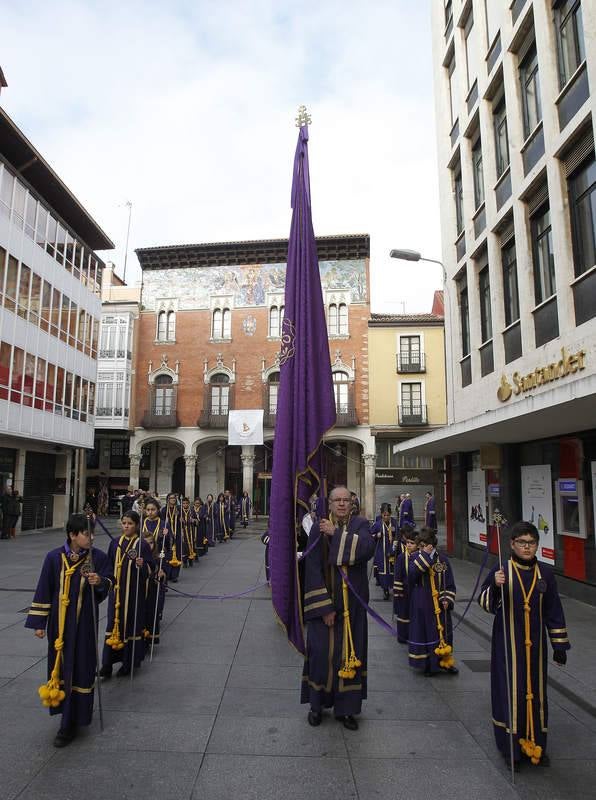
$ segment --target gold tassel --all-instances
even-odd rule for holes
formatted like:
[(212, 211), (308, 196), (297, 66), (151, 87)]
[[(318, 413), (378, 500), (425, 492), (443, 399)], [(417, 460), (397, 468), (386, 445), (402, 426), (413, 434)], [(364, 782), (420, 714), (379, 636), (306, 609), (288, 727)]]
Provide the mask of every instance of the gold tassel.
[(439, 666), (445, 669), (447, 669), (455, 665), (455, 660), (452, 654), (454, 649), (445, 641), (444, 634), (444, 627), (441, 622), (441, 609), (439, 603), (439, 593), (436, 587), (435, 574), (432, 568), (429, 573), (430, 577), (431, 592), (439, 639), (439, 644), (434, 650), (435, 654), (440, 656)]
[(343, 633), (343, 665), (338, 671), (338, 676), (342, 678), (353, 679), (356, 675), (357, 668), (361, 667), (362, 663), (356, 656), (349, 616), (349, 601), (348, 586), (346, 580), (342, 577), (342, 585), (343, 605), (344, 609), (343, 616), (344, 620)]

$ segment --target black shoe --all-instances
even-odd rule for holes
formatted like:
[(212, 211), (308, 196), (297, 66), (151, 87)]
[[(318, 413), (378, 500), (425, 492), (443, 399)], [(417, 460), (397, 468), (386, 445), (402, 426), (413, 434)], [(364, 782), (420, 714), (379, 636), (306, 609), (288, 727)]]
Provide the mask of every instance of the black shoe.
[(459, 671), (457, 667), (453, 666), (445, 668), (441, 667), (441, 670), (447, 674), (454, 675), (460, 674), (459, 673)]
[(389, 592), (386, 590), (384, 590), (384, 600), (387, 601), (389, 600)]
[(315, 711), (311, 709), (308, 713), (307, 718), (309, 725), (316, 727), (320, 725), (322, 720), (322, 711)]
[(76, 736), (76, 729), (74, 726), (69, 728), (63, 729), (61, 728), (56, 735), (53, 743), (56, 748), (62, 748), (66, 746), (71, 743)]
[(549, 767), (551, 766), (550, 759), (548, 755), (544, 753), (536, 766)]
[(126, 677), (130, 675), (130, 668), (123, 665), (118, 671), (115, 676), (118, 678)]
[(105, 666), (102, 666), (99, 672), (99, 676), (102, 678), (106, 679), (106, 680), (111, 678), (112, 676), (112, 666), (107, 665), (103, 665)]
[(347, 715), (342, 717), (338, 717), (337, 719), (342, 722), (343, 725), (346, 729), (354, 731), (358, 730), (358, 721), (351, 715)]

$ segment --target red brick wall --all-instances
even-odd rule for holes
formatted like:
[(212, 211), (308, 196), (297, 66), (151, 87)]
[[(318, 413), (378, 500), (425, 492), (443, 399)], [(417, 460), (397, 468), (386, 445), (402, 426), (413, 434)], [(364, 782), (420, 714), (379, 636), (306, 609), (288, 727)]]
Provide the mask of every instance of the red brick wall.
[[(195, 427), (204, 404), (204, 387), (203, 378), (204, 360), (208, 358), (208, 369), (215, 367), (217, 354), (221, 353), (226, 367), (232, 369), (232, 359), (236, 357), (236, 381), (233, 408), (263, 408), (262, 360), (264, 356), (267, 368), (272, 366), (280, 344), (279, 340), (268, 341), (268, 309), (263, 306), (232, 309), (232, 340), (228, 342), (210, 342), (211, 310), (177, 311), (176, 316), (176, 343), (155, 343), (156, 329), (156, 314), (152, 312), (141, 312), (138, 322), (131, 416), (134, 425), (138, 426), (147, 407), (148, 399), (147, 375), (150, 359), (154, 370), (160, 366), (162, 353), (168, 354), (168, 366), (174, 370), (176, 360), (180, 361), (177, 410), (181, 426)], [(340, 349), (342, 361), (352, 367), (352, 356), (356, 356), (355, 402), (360, 424), (368, 424), (368, 321), (370, 310), (368, 303), (349, 306), (349, 339), (330, 339), (330, 360), (335, 361), (335, 351)], [(254, 336), (247, 336), (242, 328), (243, 320), (250, 315), (258, 321)]]

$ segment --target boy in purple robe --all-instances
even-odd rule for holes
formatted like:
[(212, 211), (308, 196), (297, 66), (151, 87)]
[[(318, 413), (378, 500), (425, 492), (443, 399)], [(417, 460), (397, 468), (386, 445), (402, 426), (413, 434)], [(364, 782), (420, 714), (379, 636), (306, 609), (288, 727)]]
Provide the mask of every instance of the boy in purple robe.
[[(69, 518), (66, 528), (67, 541), (63, 546), (49, 552), (45, 558), (32, 604), (24, 626), (33, 630), (38, 638), (48, 637), (48, 682), (39, 688), (39, 694), (44, 706), (48, 707), (51, 715), (62, 715), (61, 725), (53, 743), (57, 747), (63, 747), (69, 744), (76, 735), (78, 727), (90, 725), (92, 719), (97, 662), (96, 655), (97, 630), (94, 625), (91, 585), (97, 606), (107, 596), (112, 584), (110, 564), (106, 554), (91, 546), (91, 536), (87, 518), (81, 514), (74, 514)], [(68, 604), (62, 604), (64, 595)], [(93, 571), (89, 571), (92, 562)]]
[(225, 542), (230, 538), (229, 517), (229, 512), (226, 507), (225, 494), (220, 492), (214, 505), (215, 534), (218, 542)]
[(412, 501), (410, 494), (406, 493), (402, 497), (399, 508), (399, 528), (409, 527), (414, 528), (415, 524)]
[[(146, 617), (144, 635), (147, 649), (150, 649), (152, 644), (159, 644), (160, 638), (160, 624), (165, 603), (166, 583), (166, 563), (168, 556), (168, 533), (163, 529), (159, 513), (159, 502), (152, 498), (147, 498), (145, 502), (145, 509), (146, 515), (142, 525), (142, 536), (151, 549), (153, 560), (156, 566), (155, 573), (148, 577), (146, 587)], [(164, 557), (160, 558), (163, 551)]]
[(251, 503), (250, 498), (247, 491), (244, 491), (241, 499), (240, 506), (240, 514), (242, 522), (243, 527), (246, 528), (249, 522), (251, 507)]
[(307, 650), (302, 677), (301, 702), (310, 704), (308, 719), (309, 725), (318, 726), (322, 722), (322, 708), (333, 708), (335, 717), (349, 730), (355, 730), (359, 727), (354, 715), (360, 714), (362, 703), (367, 693), (366, 673), (367, 665), (367, 613), (342, 576), (343, 571), (355, 590), (366, 603), (369, 597), (368, 588), (367, 563), (374, 553), (375, 542), (370, 534), (368, 520), (351, 514), (351, 497), (346, 487), (338, 486), (333, 489), (329, 497), (330, 517), (314, 523), (309, 536), (310, 542), (318, 542), (304, 560), (304, 618), (307, 624)]
[(435, 532), (427, 528), (422, 528), (415, 539), (419, 550), (410, 557), (408, 571), (409, 587), (411, 592), (409, 636), (409, 665), (429, 676), (443, 672), (454, 675), (458, 673), (452, 654), (453, 644), (451, 613), (455, 600), (456, 588), (450, 563), (446, 556), (437, 552), (437, 538)]
[(235, 530), (236, 512), (236, 500), (231, 494), (230, 490), (225, 490), (224, 495), (225, 512), (227, 529), (228, 529), (229, 538), (233, 538)]
[(122, 515), (121, 522), (123, 532), (119, 539), (113, 539), (110, 544), (108, 554), (114, 579), (114, 591), (110, 594), (106, 628), (106, 639), (104, 644), (100, 676), (107, 679), (111, 677), (114, 663), (123, 662), (117, 677), (129, 676), (131, 670), (139, 667), (145, 656), (144, 632), (147, 610), (145, 589), (147, 580), (153, 571), (153, 559), (151, 546), (139, 536), (140, 519), (136, 512), (130, 511)]
[(417, 532), (409, 528), (405, 532), (405, 547), (397, 556), (395, 564), (394, 579), (394, 599), (393, 608), (396, 618), (398, 643), (407, 644), (409, 636), (410, 610), (411, 591), (409, 581), (409, 570), (410, 558), (417, 552), (418, 548), (416, 541)]
[(376, 541), (374, 560), (375, 577), (378, 585), (382, 588), (385, 600), (389, 600), (391, 590), (394, 580), (395, 544), (397, 533), (397, 522), (391, 515), (391, 505), (384, 502), (381, 506), (381, 515), (370, 528), (371, 535)]
[(437, 524), (435, 503), (435, 499), (431, 492), (427, 491), (425, 494), (425, 504), (424, 509), (425, 527), (429, 528), (433, 530), (437, 530)]
[(196, 558), (196, 553), (194, 547), (194, 539), (193, 524), (189, 498), (184, 497), (181, 504), (180, 517), (181, 533), (182, 549), (181, 554), (184, 567), (192, 567)]
[(163, 526), (167, 532), (170, 543), (170, 550), (167, 565), (167, 569), (168, 579), (174, 583), (178, 582), (180, 570), (182, 563), (181, 559), (182, 553), (182, 527), (180, 521), (180, 513), (177, 502), (177, 497), (175, 493), (171, 493), (167, 496), (165, 506), (162, 508), (160, 514)]
[(204, 521), (205, 533), (209, 547), (214, 547), (216, 543), (215, 509), (214, 499), (212, 494), (208, 494), (204, 505), (202, 509), (202, 516)]
[(194, 501), (191, 513), (194, 536), (194, 544), (197, 555), (203, 556), (207, 554), (209, 545), (205, 529), (205, 521), (203, 513), (204, 504), (201, 498), (197, 497)]
[[(549, 762), (546, 752), (548, 720), (547, 685), (547, 632), (553, 649), (553, 659), (557, 665), (565, 665), (570, 646), (563, 609), (552, 567), (538, 562), (536, 556), (539, 540), (538, 530), (533, 524), (521, 521), (511, 527), (511, 558), (505, 561), (501, 570), (497, 565), (490, 572), (482, 586), (478, 602), (484, 610), (494, 615), (491, 654), (491, 690), (493, 727), (497, 747), (510, 765), (510, 729), (513, 735), (514, 761), (517, 765), (525, 755), (533, 764), (547, 766)], [(508, 695), (506, 677), (505, 638), (508, 652), (509, 682), (513, 692), (512, 704), (513, 718), (510, 728)], [(504, 615), (501, 604), (504, 597)]]

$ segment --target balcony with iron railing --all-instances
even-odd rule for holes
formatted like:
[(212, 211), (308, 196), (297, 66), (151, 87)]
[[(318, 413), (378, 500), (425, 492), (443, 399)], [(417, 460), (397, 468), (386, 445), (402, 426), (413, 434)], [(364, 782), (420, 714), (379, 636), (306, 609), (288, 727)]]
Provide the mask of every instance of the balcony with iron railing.
[(263, 423), (264, 427), (269, 428), (275, 428), (276, 420), (276, 410), (270, 410), (268, 411), (264, 411)]
[(180, 423), (177, 413), (177, 395), (176, 386), (170, 388), (168, 395), (164, 397), (163, 390), (157, 389), (149, 389), (148, 406), (144, 413), (140, 423), (142, 427), (147, 429), (154, 428), (162, 429), (179, 427)]
[(216, 429), (225, 429), (228, 425), (228, 408), (208, 408), (201, 411), (197, 424), (199, 428)]
[(396, 358), (397, 362), (397, 373), (422, 373), (426, 371), (425, 360), (425, 353), (421, 352), (403, 352), (397, 354)]
[(351, 427), (359, 425), (358, 417), (355, 406), (351, 403), (346, 404), (336, 404), (336, 427)]
[(428, 424), (427, 413), (427, 406), (419, 404), (408, 404), (398, 406), (398, 415), (399, 425), (404, 426), (419, 426)]

